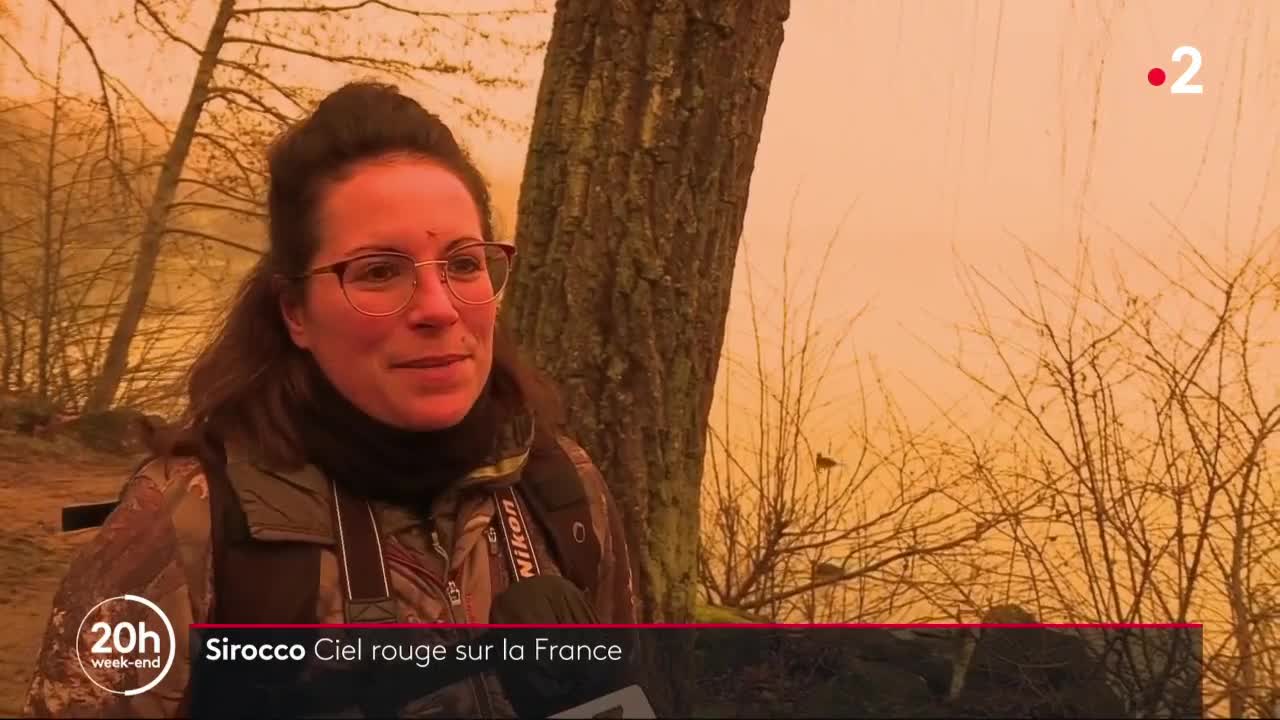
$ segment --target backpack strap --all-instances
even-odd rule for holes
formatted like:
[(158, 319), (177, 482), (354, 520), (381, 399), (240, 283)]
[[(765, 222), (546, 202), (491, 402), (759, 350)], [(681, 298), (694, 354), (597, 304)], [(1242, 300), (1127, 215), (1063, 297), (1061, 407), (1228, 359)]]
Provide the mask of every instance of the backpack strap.
[[(320, 547), (314, 543), (292, 542), (258, 542), (250, 536), (247, 520), (224, 468), (218, 465), (206, 473), (211, 519), (211, 539), (213, 558), (214, 589), (210, 623), (315, 623), (320, 570)], [(280, 591), (262, 593), (263, 578), (270, 578)]]
[[(315, 623), (320, 573), (321, 545), (308, 542), (260, 542), (251, 537), (246, 518), (235, 491), (222, 467), (207, 474), (211, 517), (211, 541), (213, 550), (214, 596), (210, 622), (229, 623)], [(331, 512), (345, 595), (346, 622), (387, 623), (397, 619), (375, 517), (370, 506), (331, 482)], [(270, 579), (276, 589), (272, 592), (262, 593), (263, 579)]]
[[(596, 593), (602, 551), (592, 518), (586, 484), (579, 467), (560, 444), (552, 448), (532, 454), (515, 489), (531, 510), (530, 514), (542, 526), (563, 575), (590, 597)], [(508, 488), (497, 499), (501, 528), (505, 534), (512, 520), (504, 506), (519, 511), (519, 505), (514, 499), (517, 493)], [(513, 577), (519, 579), (529, 577), (520, 566), (520, 550), (508, 539), (508, 556), (513, 564)], [(533, 570), (536, 575), (538, 568), (534, 557)], [(524, 521), (521, 516), (516, 518), (517, 522)], [(528, 552), (532, 558), (532, 544)]]
[(376, 517), (370, 504), (353, 496), (335, 482), (330, 481), (332, 498), (331, 509), (346, 599), (345, 612), (347, 623), (393, 623), (397, 621), (396, 603), (392, 596), (385, 557), (383, 553)]

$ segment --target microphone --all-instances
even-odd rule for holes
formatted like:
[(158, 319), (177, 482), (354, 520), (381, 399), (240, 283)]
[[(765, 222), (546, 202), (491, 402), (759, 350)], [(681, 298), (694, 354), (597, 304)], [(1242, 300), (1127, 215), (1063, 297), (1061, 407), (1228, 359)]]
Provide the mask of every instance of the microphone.
[[(577, 627), (556, 629), (556, 641), (573, 646), (599, 644), (602, 631), (623, 648), (623, 661), (580, 661), (568, 663), (547, 662), (534, 659), (501, 662), (495, 667), (501, 686), (519, 718), (656, 718), (641, 687), (627, 684), (627, 662), (632, 644), (631, 632), (623, 633), (617, 630), (595, 630)], [(495, 599), (490, 614), (492, 624), (535, 625), (591, 625), (600, 623), (593, 609), (579, 589), (562, 576), (538, 575), (515, 584)]]
[(657, 718), (647, 697), (638, 685), (631, 685), (627, 687), (550, 716), (548, 720), (597, 718), (650, 719)]

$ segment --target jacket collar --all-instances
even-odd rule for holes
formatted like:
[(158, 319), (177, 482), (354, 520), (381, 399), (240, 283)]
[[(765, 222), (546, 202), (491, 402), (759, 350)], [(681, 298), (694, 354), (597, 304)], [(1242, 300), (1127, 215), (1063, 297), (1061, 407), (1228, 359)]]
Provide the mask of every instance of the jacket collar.
[[(319, 468), (310, 464), (297, 469), (285, 470), (273, 469), (229, 450), (225, 471), (244, 511), (250, 534), (254, 539), (335, 544), (335, 535), (332, 524), (330, 482)], [(459, 494), (485, 491), (513, 484), (528, 461), (533, 435), (533, 418), (522, 417), (505, 425), (493, 452), (478, 465), (456, 481), (436, 500), (435, 507), (454, 506)], [(425, 522), (425, 517), (414, 509), (382, 503), (374, 503), (383, 534), (392, 535)]]

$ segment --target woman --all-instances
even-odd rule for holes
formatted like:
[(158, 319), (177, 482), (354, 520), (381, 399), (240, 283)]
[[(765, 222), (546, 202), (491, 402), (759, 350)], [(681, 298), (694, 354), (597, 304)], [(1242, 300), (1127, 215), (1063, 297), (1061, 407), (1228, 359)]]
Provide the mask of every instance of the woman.
[[(221, 332), (194, 365), (189, 384), (189, 410), (180, 432), (151, 435), (156, 457), (135, 474), (100, 536), (80, 553), (58, 593), (26, 709), (34, 715), (172, 716), (183, 711), (190, 675), (185, 627), (191, 622), (487, 622), (492, 599), (528, 567), (569, 577), (547, 525), (527, 522), (536, 563), (499, 540), (496, 528), (508, 531), (497, 496), (510, 498), (525, 519), (538, 516), (523, 487), (533, 481), (535, 461), (561, 456), (584, 485), (587, 516), (573, 522), (574, 541), (599, 550), (587, 572), (578, 573), (600, 622), (633, 621), (627, 551), (606, 486), (583, 451), (560, 434), (555, 399), (496, 329), (497, 301), (509, 275), (515, 248), (495, 241), (486, 183), (443, 123), (390, 86), (356, 82), (334, 92), (307, 118), (284, 134), (269, 151), (269, 250), (247, 280)], [(100, 602), (127, 593), (155, 601), (178, 631), (175, 665), (153, 689), (131, 697), (103, 691), (104, 677), (87, 678), (76, 653), (78, 623)], [(432, 701), (446, 713), (494, 715), (509, 710), (490, 681)], [(382, 602), (364, 602), (356, 583), (371, 579)], [(107, 679), (123, 688), (138, 680), (121, 671)], [(371, 533), (374, 540), (357, 549), (360, 532)]]

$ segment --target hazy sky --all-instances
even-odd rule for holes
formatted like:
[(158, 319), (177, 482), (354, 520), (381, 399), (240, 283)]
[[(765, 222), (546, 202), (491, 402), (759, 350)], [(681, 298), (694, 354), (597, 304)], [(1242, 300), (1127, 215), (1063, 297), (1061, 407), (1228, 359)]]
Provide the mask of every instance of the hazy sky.
[[(1145, 275), (1124, 248), (1125, 242), (1172, 264), (1183, 249), (1170, 221), (1215, 259), (1260, 240), (1280, 224), (1280, 201), (1270, 175), (1280, 167), (1280, 46), (1270, 41), (1280, 4), (1271, 0), (1097, 0), (793, 0), (753, 178), (744, 236), (760, 282), (780, 283), (778, 253), (789, 218), (798, 264), (816, 262), (826, 241), (841, 229), (819, 308), (829, 317), (871, 304), (855, 333), (858, 350), (942, 398), (955, 389), (955, 377), (923, 345), (955, 349), (953, 326), (971, 316), (957, 269), (967, 263), (1019, 287), (1028, 278), (1020, 242), (1064, 267), (1074, 262), (1077, 238), (1086, 237), (1101, 258), (1114, 253), (1139, 284)], [(157, 49), (153, 39), (102, 23), (121, 7), (119, 1), (67, 0), (69, 11), (86, 20), (105, 64), (159, 112), (175, 113), (195, 63), (189, 52)], [(497, 180), (509, 216), (523, 160), (525, 137), (476, 137), (471, 143)], [(1203, 95), (1172, 95), (1169, 87), (1191, 61), (1172, 62), (1174, 49), (1184, 44), (1201, 50)], [(493, 99), (501, 111), (526, 123), (531, 118), (540, 58), (525, 63), (530, 88)], [(21, 45), (38, 56), (43, 27), (27, 9), (42, 7), (41, 0), (20, 1)], [(730, 348), (742, 351), (743, 275), (739, 273)], [(311, 68), (307, 81), (324, 89), (346, 80), (347, 72)], [(207, 25), (207, 11), (186, 18), (198, 39)], [(1148, 85), (1147, 72), (1162, 67), (1169, 78), (1161, 88)], [(21, 75), (4, 54), (2, 75), (11, 83)], [(546, 17), (528, 24), (534, 36), (550, 28)], [(924, 399), (903, 398), (914, 408)]]

